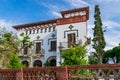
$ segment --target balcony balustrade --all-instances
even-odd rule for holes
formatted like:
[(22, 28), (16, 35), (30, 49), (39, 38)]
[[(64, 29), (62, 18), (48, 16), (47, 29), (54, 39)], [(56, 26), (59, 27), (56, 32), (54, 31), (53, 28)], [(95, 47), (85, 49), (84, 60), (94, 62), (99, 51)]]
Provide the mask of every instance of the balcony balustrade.
[(45, 51), (42, 47), (42, 49), (38, 51), (38, 52), (37, 54), (35, 50), (37, 49), (33, 48), (28, 48), (27, 52), (28, 53), (24, 54), (24, 49), (21, 49), (21, 50), (18, 55), (18, 56), (22, 56), (20, 57), (24, 56), (28, 57), (26, 56), (31, 56), (31, 55), (35, 57), (42, 56), (44, 56), (45, 52)]
[(62, 50), (64, 50), (69, 49), (71, 45), (72, 47), (73, 45), (73, 47), (77, 45), (82, 45), (82, 42), (78, 40), (79, 41), (77, 41), (74, 43), (62, 42), (60, 42), (60, 44), (59, 49), (61, 46)]

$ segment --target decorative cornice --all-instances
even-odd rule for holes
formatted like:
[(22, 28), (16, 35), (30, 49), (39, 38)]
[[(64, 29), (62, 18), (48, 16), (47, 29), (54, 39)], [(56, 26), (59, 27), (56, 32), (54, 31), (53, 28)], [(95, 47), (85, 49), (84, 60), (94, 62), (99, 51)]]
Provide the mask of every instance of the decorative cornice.
[[(59, 18), (57, 19), (44, 21), (31, 23), (18, 25), (13, 26), (14, 29), (19, 30), (24, 28), (26, 30), (33, 30), (45, 28), (51, 27), (55, 27), (57, 25), (69, 24), (72, 23), (83, 22), (87, 21), (89, 18), (89, 7), (85, 7), (83, 8), (79, 8), (71, 10), (63, 11), (62, 10), (61, 14), (63, 17), (63, 18)], [(81, 11), (85, 11), (86, 12), (85, 15), (81, 15), (73, 16), (66, 18), (65, 17), (64, 18), (65, 14), (75, 13), (76, 12), (80, 12)]]
[(84, 11), (89, 12), (89, 7), (84, 7), (82, 8), (76, 8), (71, 10), (67, 10), (60, 12), (63, 17), (66, 15), (64, 14), (74, 13), (75, 12)]
[(48, 40), (48, 44), (49, 46), (49, 42), (52, 40), (56, 40), (56, 38), (49, 38)]
[(83, 22), (87, 21), (86, 15), (82, 16), (78, 16), (67, 18), (62, 18), (57, 20), (57, 25), (69, 24), (72, 23)]
[(42, 46), (43, 44), (43, 39), (39, 39), (41, 40), (33, 40), (36, 42), (42, 42)]
[(66, 38), (66, 34), (67, 32), (76, 31), (77, 33), (77, 38), (79, 36), (78, 33), (78, 29), (73, 29), (75, 30), (68, 30), (64, 31), (64, 38)]
[[(50, 27), (48, 25), (47, 27), (46, 24), (53, 24), (56, 23), (57, 19), (53, 19), (55, 20), (50, 20), (38, 22), (31, 23), (18, 25), (13, 26), (13, 29), (14, 27), (17, 31), (18, 30), (22, 28), (25, 28), (36, 29), (37, 26), (39, 26), (38, 28)], [(40, 26), (40, 25), (46, 25), (45, 26)], [(51, 26), (52, 27), (54, 25), (51, 25)]]

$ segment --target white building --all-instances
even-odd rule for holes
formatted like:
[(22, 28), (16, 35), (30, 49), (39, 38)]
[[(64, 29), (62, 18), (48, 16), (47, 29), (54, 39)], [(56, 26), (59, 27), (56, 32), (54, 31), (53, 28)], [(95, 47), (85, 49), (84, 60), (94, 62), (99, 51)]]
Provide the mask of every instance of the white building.
[(59, 63), (61, 59), (60, 56), (60, 50), (59, 50), (61, 46), (65, 48), (63, 49), (68, 49), (71, 43), (78, 44), (78, 41), (82, 41), (83, 44), (86, 40), (85, 36), (87, 35), (87, 21), (89, 18), (89, 7), (85, 7), (83, 8), (79, 8), (71, 10), (63, 11), (61, 12), (62, 18), (57, 18), (59, 19), (45, 21), (32, 23), (17, 25), (16, 25), (12, 27), (18, 31), (17, 36), (18, 34), (19, 39), (21, 39), (20, 34), (23, 33), (29, 36), (30, 37), (30, 41), (34, 41), (34, 44), (32, 48), (28, 50), (28, 48), (24, 48), (19, 55), (20, 59), (21, 59), (22, 63), (32, 67), (39, 66), (44, 66), (44, 65), (46, 62), (47, 61), (51, 63), (51, 66), (59, 66)]

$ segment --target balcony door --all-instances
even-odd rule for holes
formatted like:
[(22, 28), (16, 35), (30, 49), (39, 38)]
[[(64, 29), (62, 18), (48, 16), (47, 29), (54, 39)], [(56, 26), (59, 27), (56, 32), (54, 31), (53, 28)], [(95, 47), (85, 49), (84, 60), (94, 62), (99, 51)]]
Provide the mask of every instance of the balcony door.
[(67, 35), (68, 39), (68, 47), (70, 47), (70, 46), (75, 44), (75, 39), (76, 41), (75, 37), (75, 33), (72, 33)]
[(39, 54), (41, 50), (41, 42), (37, 42), (36, 45), (36, 54)]
[(23, 54), (26, 55), (27, 55), (28, 51), (28, 44), (24, 44), (23, 47)]

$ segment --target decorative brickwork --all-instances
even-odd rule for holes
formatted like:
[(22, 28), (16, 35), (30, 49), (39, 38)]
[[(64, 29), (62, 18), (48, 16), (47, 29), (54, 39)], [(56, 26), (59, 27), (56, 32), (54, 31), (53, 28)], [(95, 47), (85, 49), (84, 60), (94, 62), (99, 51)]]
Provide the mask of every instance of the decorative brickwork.
[(0, 69), (0, 80), (119, 80), (120, 78), (120, 64), (112, 64), (114, 65), (106, 64), (102, 64), (100, 65), (88, 65), (78, 66), (74, 66), (58, 67), (49, 67), (33, 68), (26, 68), (24, 69), (25, 68), (17, 69)]
[(57, 25), (70, 24), (71, 23), (84, 22), (88, 20), (86, 15), (82, 16), (78, 16), (67, 18), (62, 18), (57, 20)]

